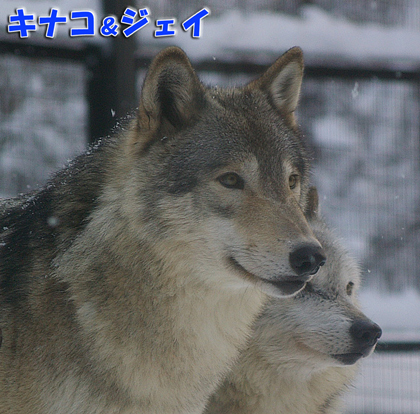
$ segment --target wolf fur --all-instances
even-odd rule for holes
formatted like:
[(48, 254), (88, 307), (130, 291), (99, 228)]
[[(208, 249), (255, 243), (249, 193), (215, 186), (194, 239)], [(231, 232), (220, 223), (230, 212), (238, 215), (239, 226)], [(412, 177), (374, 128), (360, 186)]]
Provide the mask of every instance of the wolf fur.
[(360, 280), (360, 271), (355, 262), (340, 244), (337, 238), (326, 226), (317, 213), (318, 198), (316, 190), (312, 189), (309, 196), (307, 213), (315, 235), (322, 244), (328, 257), (327, 263), (299, 294), (291, 298), (270, 300), (257, 322), (249, 345), (241, 354), (239, 360), (218, 391), (211, 399), (206, 414), (336, 414), (342, 412), (342, 396), (352, 383), (357, 371), (360, 358), (368, 356), (372, 352), (381, 333), (380, 328), (372, 322), (360, 311), (357, 296)]
[(201, 414), (207, 400), (245, 344), (253, 322), (265, 302), (267, 295), (290, 296), (302, 289), (326, 258), (301, 209), (306, 205), (309, 165), (305, 145), (294, 118), (303, 72), (302, 51), (295, 47), (278, 59), (260, 78), (239, 89), (211, 89), (202, 85), (183, 51), (171, 47), (161, 52), (151, 64), (143, 86), (138, 113), (118, 133), (99, 142), (55, 175), (41, 191), (3, 204), (0, 221), (0, 315), (2, 342), (0, 349), (0, 412), (10, 414)]

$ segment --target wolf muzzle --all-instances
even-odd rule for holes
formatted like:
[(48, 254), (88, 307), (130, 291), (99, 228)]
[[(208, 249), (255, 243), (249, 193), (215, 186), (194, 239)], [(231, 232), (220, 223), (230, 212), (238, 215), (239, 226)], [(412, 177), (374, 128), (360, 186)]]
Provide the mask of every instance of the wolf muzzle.
[(325, 264), (326, 260), (326, 256), (324, 250), (320, 246), (308, 244), (300, 247), (289, 254), (289, 261), (290, 265), (296, 275), (283, 277), (281, 280), (270, 280), (269, 282), (285, 295), (295, 294), (305, 287), (305, 284), (318, 272), (319, 268)]
[(333, 357), (345, 365), (351, 365), (357, 362), (361, 358), (369, 356), (373, 351), (378, 341), (382, 334), (382, 329), (375, 323), (368, 319), (358, 319), (351, 325), (350, 330), (351, 337), (353, 341), (353, 348), (351, 353), (333, 355)]

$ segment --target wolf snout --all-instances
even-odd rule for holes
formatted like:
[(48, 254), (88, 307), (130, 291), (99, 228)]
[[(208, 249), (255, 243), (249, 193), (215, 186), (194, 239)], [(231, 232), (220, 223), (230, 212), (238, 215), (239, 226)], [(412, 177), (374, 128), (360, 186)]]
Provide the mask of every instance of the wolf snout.
[(382, 329), (375, 323), (371, 321), (367, 320), (356, 320), (350, 328), (350, 333), (355, 344), (355, 346), (359, 348), (361, 353), (365, 356), (365, 353), (369, 354), (371, 349), (375, 346), (378, 340), (382, 334)]
[(319, 269), (319, 267), (324, 265), (326, 260), (326, 256), (324, 251), (321, 246), (311, 245), (306, 245), (299, 248), (290, 253), (289, 258), (290, 265), (297, 275), (301, 277), (315, 274)]

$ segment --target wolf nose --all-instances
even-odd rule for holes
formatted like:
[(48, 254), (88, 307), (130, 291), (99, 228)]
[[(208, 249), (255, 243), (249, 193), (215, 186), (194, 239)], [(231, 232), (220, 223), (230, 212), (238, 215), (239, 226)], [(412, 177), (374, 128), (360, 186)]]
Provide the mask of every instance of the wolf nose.
[(319, 267), (325, 265), (326, 258), (324, 250), (320, 246), (307, 245), (296, 250), (290, 253), (289, 260), (291, 266), (295, 272), (299, 276), (303, 276), (315, 274), (319, 269)]
[(352, 337), (355, 341), (357, 345), (363, 348), (367, 347), (371, 347), (375, 345), (382, 334), (381, 328), (375, 323), (371, 321), (363, 320), (356, 320), (350, 328), (350, 332)]

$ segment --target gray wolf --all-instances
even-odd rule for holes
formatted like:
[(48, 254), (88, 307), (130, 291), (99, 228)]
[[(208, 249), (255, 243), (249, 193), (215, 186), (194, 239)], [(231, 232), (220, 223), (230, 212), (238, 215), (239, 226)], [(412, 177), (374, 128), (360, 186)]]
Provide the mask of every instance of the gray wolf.
[(302, 80), (303, 64), (301, 49), (295, 47), (282, 56), (262, 76), (243, 87), (225, 90), (203, 86), (183, 50), (167, 48), (153, 60), (144, 82), (138, 112), (115, 135), (103, 139), (56, 174), (44, 188), (2, 208), (0, 223), (0, 326), (3, 340), (0, 349), (0, 412), (11, 414), (148, 414), (201, 413), (207, 400), (245, 344), (253, 322), (269, 295), (290, 296), (301, 290), (326, 259), (323, 250), (309, 226), (303, 212), (308, 190), (308, 156), (294, 117)]
[(271, 299), (256, 323), (249, 345), (241, 354), (239, 360), (218, 391), (211, 399), (206, 414), (238, 414), (275, 413), (302, 414), (334, 414), (342, 412), (342, 396), (351, 384), (356, 374), (360, 359), (371, 354), (381, 333), (379, 326), (371, 321), (361, 312), (356, 298), (360, 282), (360, 271), (355, 262), (341, 245), (336, 237), (319, 216), (317, 191), (312, 188), (308, 197), (307, 216), (316, 236), (323, 246), (328, 258), (326, 264), (306, 287), (294, 297), (282, 299)]

